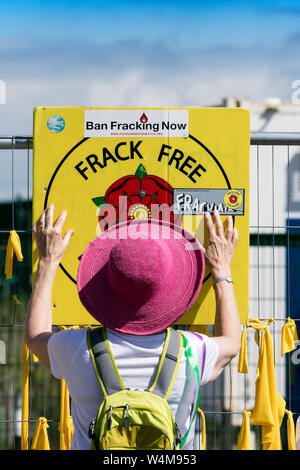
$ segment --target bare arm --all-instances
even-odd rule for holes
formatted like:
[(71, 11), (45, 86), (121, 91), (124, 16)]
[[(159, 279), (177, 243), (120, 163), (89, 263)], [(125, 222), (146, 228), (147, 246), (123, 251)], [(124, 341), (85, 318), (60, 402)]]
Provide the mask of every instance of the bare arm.
[(61, 232), (67, 213), (62, 211), (53, 227), (53, 218), (54, 206), (52, 205), (44, 211), (39, 219), (33, 227), (33, 231), (37, 245), (39, 256), (39, 261), (37, 270), (37, 274), (28, 308), (27, 315), (25, 321), (25, 341), (31, 351), (36, 355), (46, 368), (50, 371), (50, 366), (47, 347), (49, 337), (53, 334), (52, 329), (52, 293), (53, 285), (58, 266), (68, 246), (71, 237), (74, 231), (68, 230), (62, 239)]
[[(238, 354), (240, 346), (240, 338), (241, 334), (240, 321), (235, 296), (233, 284), (223, 280), (214, 285), (216, 304), (216, 310), (214, 330), (214, 339), (218, 345), (219, 351), (219, 355), (217, 360), (210, 380), (214, 380), (223, 370), (226, 365)], [(215, 230), (210, 214), (206, 214), (205, 218), (210, 240), (208, 245), (205, 250), (205, 256), (206, 262), (210, 269), (213, 279), (226, 276), (231, 277), (231, 262), (238, 239), (237, 229), (233, 227), (233, 220), (230, 215), (227, 219), (227, 231), (224, 235), (223, 225), (217, 211), (214, 211)]]

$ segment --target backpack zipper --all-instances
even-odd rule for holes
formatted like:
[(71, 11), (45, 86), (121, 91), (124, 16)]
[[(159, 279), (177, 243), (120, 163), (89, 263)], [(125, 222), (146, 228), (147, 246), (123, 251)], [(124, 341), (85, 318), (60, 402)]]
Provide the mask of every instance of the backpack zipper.
[[(126, 415), (124, 419), (124, 426), (127, 431), (128, 429), (130, 424), (129, 411), (130, 408), (134, 409), (136, 408), (135, 406), (131, 406), (128, 404), (124, 405), (121, 405), (114, 408), (114, 407), (110, 405), (108, 410), (110, 414), (108, 419), (107, 430), (111, 430), (112, 420), (112, 413), (113, 409), (118, 409), (125, 408), (126, 410)], [(149, 407), (145, 407), (147, 410), (159, 415), (163, 418), (165, 419), (165, 416), (157, 410)], [(176, 423), (175, 424), (176, 431), (177, 435), (176, 439), (177, 443), (180, 443), (182, 439), (181, 440), (181, 435), (178, 427)]]
[(175, 441), (176, 445), (177, 448), (177, 445), (181, 443), (182, 439), (181, 433), (178, 426), (176, 422), (175, 421), (176, 435), (177, 433)]
[(94, 431), (96, 418), (94, 418), (91, 422), (89, 426), (88, 433), (89, 438), (93, 439), (94, 437)]
[(107, 425), (107, 429), (109, 430), (111, 429), (112, 421), (112, 416), (113, 406), (110, 405), (109, 408), (110, 415), (109, 416)]
[(124, 419), (124, 426), (125, 430), (128, 430), (129, 428), (130, 422), (129, 415), (129, 411), (130, 405), (128, 404), (126, 404), (126, 415)]

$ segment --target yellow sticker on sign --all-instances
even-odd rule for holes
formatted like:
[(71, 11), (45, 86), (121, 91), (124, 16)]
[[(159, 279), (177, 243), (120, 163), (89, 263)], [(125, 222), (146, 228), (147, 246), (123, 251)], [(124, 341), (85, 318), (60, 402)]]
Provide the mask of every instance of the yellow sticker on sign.
[[(140, 218), (159, 218), (180, 225), (195, 235), (204, 246), (208, 240), (203, 213), (218, 208), (224, 221), (227, 215), (234, 215), (234, 223), (239, 232), (239, 240), (232, 266), (232, 272), (241, 322), (245, 322), (248, 316), (249, 240), (249, 163), (250, 131), (248, 110), (233, 108), (99, 108), (39, 107), (34, 109), (33, 218), (34, 223), (43, 210), (53, 202), (56, 218), (62, 210), (67, 210), (68, 214), (64, 229), (74, 228), (75, 232), (57, 273), (53, 291), (53, 324), (66, 325), (83, 325), (96, 323), (79, 301), (76, 285), (77, 270), (81, 256), (90, 241), (107, 228), (122, 221)], [(210, 273), (206, 271), (203, 285), (195, 305), (177, 322), (186, 325), (214, 324), (215, 302)], [(36, 248), (33, 243), (33, 277), (36, 273), (37, 259)]]

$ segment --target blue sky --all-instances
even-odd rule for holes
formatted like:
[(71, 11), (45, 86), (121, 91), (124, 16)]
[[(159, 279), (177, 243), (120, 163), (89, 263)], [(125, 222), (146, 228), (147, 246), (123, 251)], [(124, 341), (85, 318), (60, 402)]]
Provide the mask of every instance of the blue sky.
[(299, 64), (300, 30), (300, 1), (234, 1), (178, 0), (122, 1), (62, 1), (54, 0), (50, 2), (18, 0), (14, 1), (0, 0), (0, 79), (6, 83), (6, 105), (0, 105), (0, 134), (32, 133), (32, 109), (34, 105), (105, 106), (205, 106), (219, 103), (223, 97), (232, 94), (259, 101), (273, 95), (288, 101), (291, 94), (291, 82), (300, 78)]
[(5, 38), (48, 40), (54, 37), (66, 40), (83, 39), (101, 44), (113, 41), (139, 38), (150, 42), (157, 41), (170, 45), (171, 41), (178, 41), (180, 46), (187, 47), (194, 45), (230, 44), (243, 46), (258, 45), (262, 42), (274, 46), (278, 45), (294, 32), (299, 33), (300, 4), (296, 1), (291, 2), (262, 0), (247, 1), (239, 0), (218, 1), (200, 0), (172, 1), (168, 0), (132, 1), (97, 0), (81, 1), (64, 1), (52, 0), (51, 2), (18, 0), (14, 1), (1, 0), (1, 36)]
[(46, 41), (55, 38), (65, 40), (83, 40), (103, 44), (118, 40), (141, 39), (147, 42), (159, 42), (164, 43), (174, 47), (207, 46), (224, 44), (238, 46), (258, 46), (263, 43), (275, 47), (279, 45), (295, 33), (299, 33), (300, 4), (296, 1), (271, 1), (267, 0), (241, 1), (211, 1), (207, 0), (165, 1), (152, 0), (126, 1), (82, 0), (64, 1), (52, 0), (51, 2), (18, 0), (13, 1), (1, 0), (1, 37), (10, 40), (39, 40)]

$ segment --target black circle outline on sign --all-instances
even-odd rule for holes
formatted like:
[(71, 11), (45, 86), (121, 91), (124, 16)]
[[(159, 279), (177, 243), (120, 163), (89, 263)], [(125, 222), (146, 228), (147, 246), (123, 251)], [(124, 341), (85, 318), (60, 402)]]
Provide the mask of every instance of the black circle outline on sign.
[[(210, 150), (201, 142), (197, 139), (191, 135), (189, 133), (189, 137), (198, 144), (207, 152), (209, 153), (209, 154), (213, 159), (216, 163), (220, 169), (225, 179), (228, 189), (231, 189), (231, 186), (228, 178), (225, 171), (220, 163)], [(211, 276), (210, 272), (203, 280), (203, 285)], [(234, 222), (234, 216), (233, 218), (233, 224)]]
[[(72, 152), (78, 148), (81, 144), (91, 138), (89, 137), (85, 137), (70, 149), (67, 153), (62, 159), (56, 168), (51, 178), (47, 187), (44, 204), (44, 211), (47, 207), (49, 194), (54, 180), (59, 170), (68, 157), (72, 154)], [(189, 133), (189, 138), (190, 138), (204, 149), (213, 159), (221, 171), (224, 178), (229, 189), (232, 189), (230, 183), (226, 173), (222, 166), (218, 160), (208, 148), (201, 142)], [(70, 274), (60, 262), (59, 266), (62, 270), (76, 286), (77, 282)], [(208, 280), (211, 275), (212, 274), (208, 274), (203, 280), (203, 284)]]
[[(82, 143), (89, 139), (88, 137), (85, 137), (69, 150), (69, 152), (65, 155), (56, 168), (51, 178), (48, 186), (47, 187), (44, 204), (44, 210), (47, 208), (48, 198), (51, 187), (56, 175), (63, 164), (73, 151), (79, 147)], [(71, 281), (77, 285), (77, 282), (69, 273), (64, 267), (61, 262), (59, 266), (61, 268), (64, 273), (68, 276)]]

